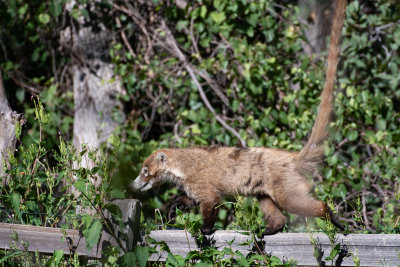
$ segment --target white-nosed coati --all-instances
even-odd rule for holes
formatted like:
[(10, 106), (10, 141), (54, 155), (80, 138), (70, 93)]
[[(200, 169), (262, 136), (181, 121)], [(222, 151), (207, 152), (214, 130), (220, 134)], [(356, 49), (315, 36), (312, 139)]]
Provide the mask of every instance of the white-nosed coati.
[(333, 108), (333, 91), (339, 52), (340, 52), (340, 37), (345, 15), (346, 0), (337, 0), (335, 15), (333, 19), (325, 83), (321, 98), (318, 114), (308, 142), (300, 152), (291, 152), (261, 147), (249, 148), (221, 147), (199, 147), (183, 149), (161, 149), (156, 151), (145, 160), (139, 176), (131, 185), (134, 189), (147, 190), (158, 184), (167, 181), (171, 181), (182, 187), (189, 197), (199, 204), (204, 221), (202, 229), (203, 234), (210, 234), (216, 220), (216, 208), (223, 196), (228, 196), (237, 194), (257, 197), (268, 224), (264, 234), (273, 234), (279, 231), (284, 227), (286, 219), (281, 210), (305, 216), (328, 218), (340, 229), (344, 228), (338, 219), (326, 204), (313, 198), (310, 193), (312, 188), (307, 177), (315, 172), (323, 157), (324, 149), (323, 143), (328, 134), (327, 128)]

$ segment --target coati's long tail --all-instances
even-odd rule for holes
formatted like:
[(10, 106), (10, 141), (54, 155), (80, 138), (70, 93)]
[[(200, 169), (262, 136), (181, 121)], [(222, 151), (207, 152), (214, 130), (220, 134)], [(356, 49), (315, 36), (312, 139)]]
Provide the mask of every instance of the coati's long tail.
[(333, 92), (337, 66), (338, 62), (338, 56), (340, 52), (340, 46), (341, 32), (345, 17), (345, 12), (347, 4), (347, 0), (336, 0), (336, 5), (335, 14), (332, 23), (328, 58), (327, 63), (326, 78), (323, 90), (321, 96), (321, 101), (315, 123), (312, 130), (311, 135), (307, 143), (295, 158), (296, 161), (299, 161), (299, 168), (307, 172), (314, 170), (317, 165), (322, 159), (324, 152), (324, 148), (323, 141), (328, 137), (328, 131), (327, 127), (330, 121), (331, 114), (333, 109)]

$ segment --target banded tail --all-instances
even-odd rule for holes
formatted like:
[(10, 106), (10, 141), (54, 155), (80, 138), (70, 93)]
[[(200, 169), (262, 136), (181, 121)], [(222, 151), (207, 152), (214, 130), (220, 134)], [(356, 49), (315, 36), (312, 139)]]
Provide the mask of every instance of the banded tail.
[(326, 78), (323, 90), (321, 96), (321, 101), (315, 123), (308, 141), (304, 147), (295, 158), (296, 161), (300, 161), (299, 167), (303, 170), (308, 172), (314, 170), (322, 159), (324, 152), (324, 147), (323, 142), (328, 136), (328, 131), (327, 127), (330, 121), (332, 110), (333, 112), (333, 92), (340, 48), (341, 32), (345, 17), (345, 12), (347, 4), (347, 0), (337, 0), (336, 5), (335, 14), (332, 23), (328, 58), (327, 63)]

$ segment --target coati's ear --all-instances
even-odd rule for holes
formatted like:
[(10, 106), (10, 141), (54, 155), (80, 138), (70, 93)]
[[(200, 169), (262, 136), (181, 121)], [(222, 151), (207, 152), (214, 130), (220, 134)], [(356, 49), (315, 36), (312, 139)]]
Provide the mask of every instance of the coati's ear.
[(163, 152), (161, 152), (157, 154), (157, 157), (156, 157), (159, 162), (159, 163), (164, 164), (167, 162), (167, 155)]

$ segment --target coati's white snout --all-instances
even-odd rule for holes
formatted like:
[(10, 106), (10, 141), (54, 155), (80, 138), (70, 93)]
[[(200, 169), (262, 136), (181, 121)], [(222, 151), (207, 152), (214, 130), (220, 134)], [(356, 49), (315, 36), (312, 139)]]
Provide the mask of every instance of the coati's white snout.
[(129, 185), (132, 189), (140, 191), (146, 191), (152, 188), (154, 184), (154, 179), (152, 179), (148, 182), (143, 181), (143, 178), (142, 180), (141, 175), (140, 175)]
[[(165, 181), (165, 177), (156, 175), (155, 176), (156, 170), (154, 170), (154, 165), (149, 164), (152, 166), (146, 167), (144, 166), (141, 171), (140, 175), (128, 186), (134, 190), (142, 191), (146, 191), (152, 188), (156, 183), (158, 184), (161, 182)], [(159, 152), (156, 157), (157, 162), (155, 163), (157, 167), (158, 168), (166, 168), (167, 156), (164, 152)], [(148, 178), (149, 174), (151, 176), (149, 180)]]
[(149, 174), (149, 171), (147, 167), (143, 167), (139, 176), (129, 185), (132, 189), (137, 190), (144, 191), (148, 190), (152, 188), (154, 184), (154, 179), (150, 179), (150, 180), (146, 182), (145, 179)]

